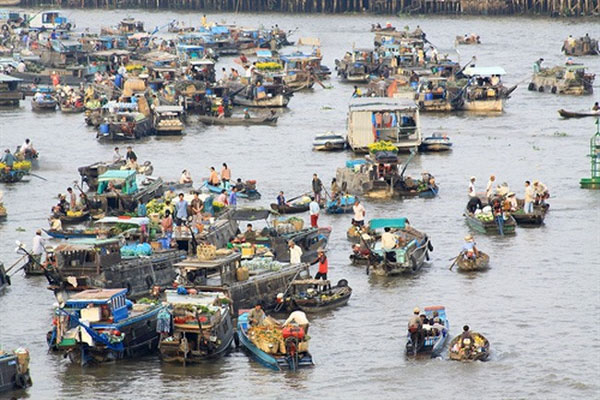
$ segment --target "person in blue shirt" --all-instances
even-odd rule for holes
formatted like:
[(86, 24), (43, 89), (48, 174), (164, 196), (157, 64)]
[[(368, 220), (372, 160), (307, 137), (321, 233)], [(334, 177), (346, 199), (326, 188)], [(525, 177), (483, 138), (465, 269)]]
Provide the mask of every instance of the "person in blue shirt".
[(178, 198), (179, 196), (179, 201), (175, 203), (175, 214), (176, 230), (178, 234), (181, 234), (181, 226), (187, 221), (188, 217), (188, 202), (184, 198), (184, 194), (179, 192)]
[(467, 259), (476, 259), (478, 255), (478, 251), (475, 244), (474, 239), (472, 235), (469, 235), (465, 236), (465, 242), (462, 247), (461, 252), (462, 253), (464, 258)]
[(16, 161), (16, 159), (9, 149), (6, 149), (4, 154), (0, 160), (0, 163), (4, 163), (11, 170), (13, 166)]
[(237, 188), (235, 187), (233, 187), (229, 196), (228, 202), (230, 207), (232, 208), (236, 208), (237, 204)]
[(283, 191), (280, 191), (278, 196), (277, 197), (277, 204), (280, 206), (285, 206), (286, 204), (286, 200)]

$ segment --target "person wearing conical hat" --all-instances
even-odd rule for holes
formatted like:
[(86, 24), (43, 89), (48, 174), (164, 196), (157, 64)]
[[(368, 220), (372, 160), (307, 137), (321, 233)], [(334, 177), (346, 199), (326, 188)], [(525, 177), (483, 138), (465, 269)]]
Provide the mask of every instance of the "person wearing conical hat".
[(476, 259), (478, 256), (478, 250), (477, 250), (473, 236), (469, 234), (464, 238), (465, 242), (462, 247), (461, 253), (462, 253), (464, 258), (467, 259)]

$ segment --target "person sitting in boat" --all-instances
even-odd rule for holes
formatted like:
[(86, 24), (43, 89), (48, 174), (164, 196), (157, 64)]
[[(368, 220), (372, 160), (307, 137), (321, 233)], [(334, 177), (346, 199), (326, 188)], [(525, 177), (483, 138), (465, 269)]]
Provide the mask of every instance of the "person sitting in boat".
[(257, 303), (253, 309), (249, 312), (248, 317), (251, 326), (258, 326), (262, 325), (266, 317), (265, 313), (262, 308), (262, 304), (258, 303)]
[(460, 342), (459, 340), (461, 350), (471, 350), (473, 346), (473, 338), (470, 329), (468, 325), (464, 325), (463, 327), (463, 331), (460, 336)]
[(37, 152), (33, 147), (31, 140), (28, 138), (26, 138), (25, 141), (19, 150), (20, 154), (22, 154), (25, 159), (32, 158), (36, 156)]
[(535, 204), (538, 205), (543, 205), (545, 204), (545, 200), (549, 198), (550, 197), (549, 192), (546, 185), (537, 180), (533, 180), (533, 186), (535, 194)]
[(422, 321), (420, 317), (420, 310), (417, 306), (413, 311), (413, 317), (409, 320), (408, 325), (408, 330), (411, 336), (411, 340), (416, 347), (416, 349), (418, 345), (419, 347), (422, 342), (423, 335), (422, 328)]
[(247, 223), (247, 228), (243, 235), (244, 241), (248, 243), (253, 243), (256, 241), (257, 235), (255, 230), (253, 230), (253, 226), (251, 223)]
[(192, 184), (193, 182), (190, 172), (188, 170), (184, 169), (180, 177), (179, 182), (181, 184)]
[(218, 108), (217, 109), (217, 118), (222, 119), (226, 118), (225, 117), (225, 109), (223, 105), (224, 104), (219, 104)]
[(337, 205), (339, 205), (341, 201), (341, 191), (338, 184), (337, 183), (337, 179), (334, 177), (331, 182), (331, 188), (330, 186), (332, 200), (336, 202)]
[(600, 111), (600, 107), (599, 102), (595, 102), (592, 108), (592, 111)]
[(384, 251), (386, 260), (392, 262), (396, 262), (396, 254), (393, 250), (398, 247), (398, 242), (397, 238), (391, 231), (391, 227), (385, 227), (382, 235), (381, 236), (381, 240), (382, 248)]
[(277, 205), (280, 206), (284, 206), (288, 205), (285, 198), (284, 193), (283, 191), (280, 191), (278, 196), (277, 197)]
[(432, 330), (435, 336), (442, 334), (445, 329), (445, 327), (442, 323), (441, 318), (440, 320), (439, 316), (437, 316), (433, 318), (433, 322), (431, 326), (432, 328)]
[(296, 325), (303, 329), (304, 333), (307, 335), (310, 324), (308, 319), (306, 315), (303, 311), (298, 310), (292, 312), (288, 317), (283, 324), (284, 327), (290, 325)]
[(539, 58), (538, 60), (534, 62), (533, 69), (534, 74), (540, 73), (542, 69), (541, 64), (542, 64), (544, 60), (543, 58)]
[(251, 118), (251, 116), (249, 112), (248, 108), (244, 108), (243, 113), (243, 118), (246, 119), (246, 120)]
[(462, 247), (461, 252), (463, 256), (464, 259), (468, 259), (475, 260), (478, 256), (479, 255), (477, 247), (476, 247), (474, 239), (472, 235), (468, 235), (464, 237), (465, 242)]
[(227, 191), (224, 189), (222, 189), (220, 194), (217, 198), (217, 202), (226, 205), (228, 204), (228, 200)]
[(43, 102), (44, 96), (40, 91), (37, 91), (33, 97), (33, 100), (38, 103), (39, 103)]
[(496, 193), (497, 196), (501, 197), (505, 197), (510, 191), (510, 190), (509, 186), (507, 182), (503, 182), (502, 184), (497, 186)]
[(9, 149), (5, 149), (5, 154), (0, 159), (0, 163), (2, 163), (10, 170), (13, 166), (16, 161), (17, 161), (13, 154), (12, 155)]

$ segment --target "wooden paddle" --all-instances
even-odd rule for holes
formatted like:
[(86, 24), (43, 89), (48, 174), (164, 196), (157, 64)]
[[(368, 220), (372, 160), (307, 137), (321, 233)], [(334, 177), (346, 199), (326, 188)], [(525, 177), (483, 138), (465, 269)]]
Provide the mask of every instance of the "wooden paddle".
[(453, 270), (452, 269), (458, 260), (464, 253), (462, 250), (454, 259), (454, 262), (450, 265), (449, 270)]

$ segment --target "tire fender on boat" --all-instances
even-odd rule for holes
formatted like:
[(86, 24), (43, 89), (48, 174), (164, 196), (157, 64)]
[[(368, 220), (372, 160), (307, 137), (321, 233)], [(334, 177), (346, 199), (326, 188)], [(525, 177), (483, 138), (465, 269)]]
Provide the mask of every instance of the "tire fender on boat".
[(418, 267), (418, 264), (416, 256), (413, 253), (410, 257), (411, 264), (412, 268), (413, 271), (417, 271)]

